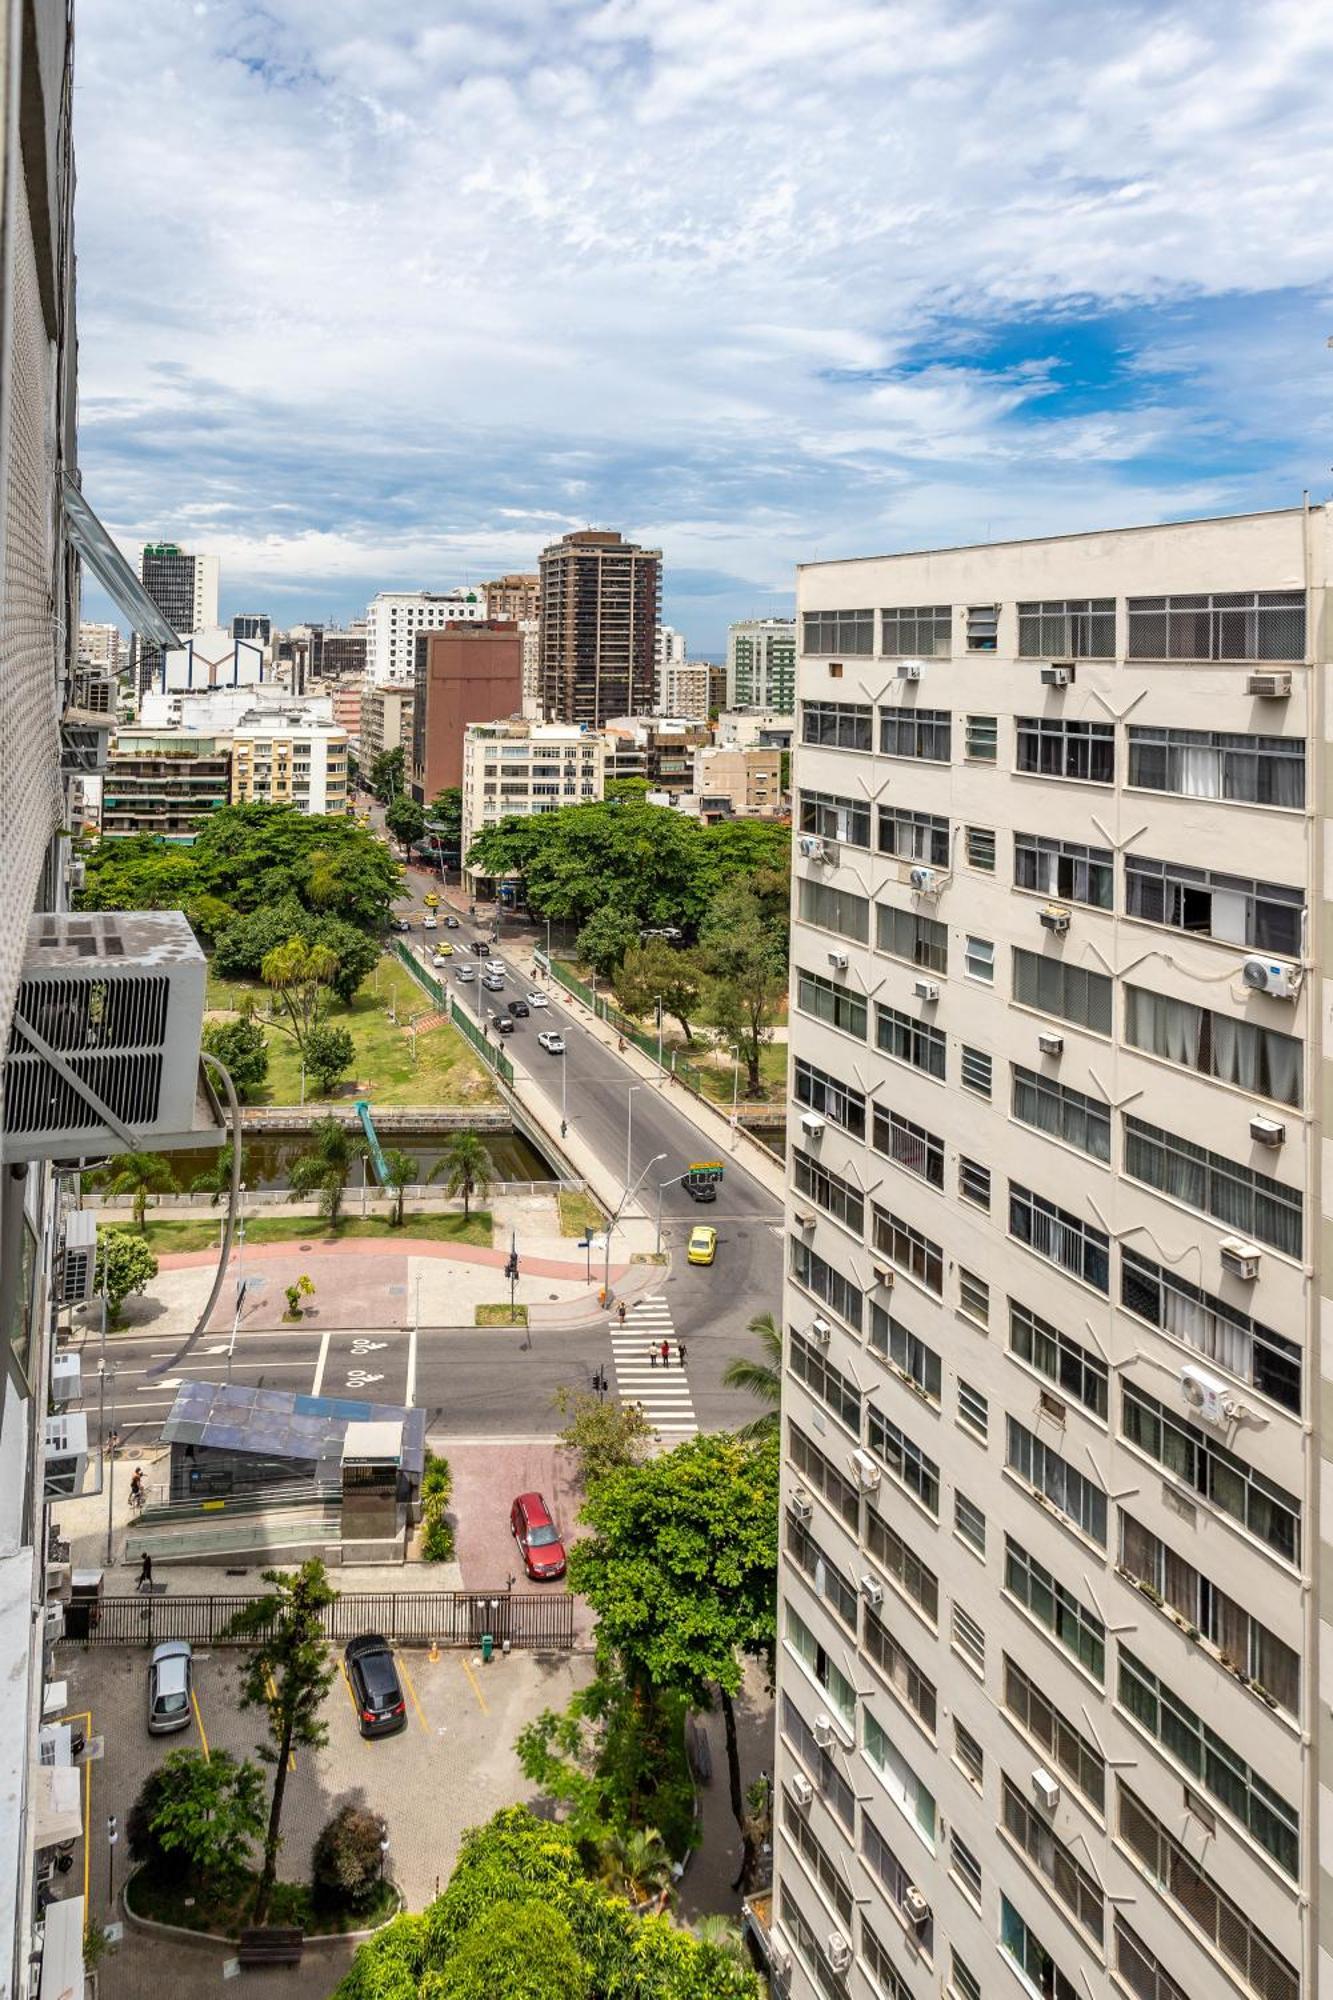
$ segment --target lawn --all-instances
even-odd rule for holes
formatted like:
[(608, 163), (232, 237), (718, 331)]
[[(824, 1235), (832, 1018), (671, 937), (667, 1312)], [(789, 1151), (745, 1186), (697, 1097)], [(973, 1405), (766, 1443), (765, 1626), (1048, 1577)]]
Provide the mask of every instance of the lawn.
[(601, 1207), (592, 1197), (581, 1191), (561, 1189), (557, 1195), (561, 1234), (570, 1237), (581, 1237), (590, 1233), (598, 1233), (605, 1227), (606, 1217)]
[[(459, 1213), (418, 1214), (409, 1206), (402, 1229), (393, 1228), (384, 1216), (346, 1215), (332, 1238), (322, 1217), (258, 1216), (246, 1219), (246, 1243), (300, 1242), (323, 1248), (332, 1241), (359, 1238), (392, 1238), (404, 1244), (422, 1240), (460, 1243), (490, 1248), (492, 1241), (491, 1212), (479, 1209), (466, 1218)], [(145, 1239), (155, 1254), (181, 1254), (219, 1247), (221, 1209), (214, 1215), (183, 1220), (147, 1220)]]
[(518, 1303), (511, 1309), (508, 1302), (498, 1303), (484, 1303), (476, 1306), (474, 1323), (476, 1327), (526, 1327), (528, 1320), (528, 1307)]
[[(415, 1041), (408, 1025), (413, 1018), (435, 1012), (426, 993), (397, 959), (386, 956), (349, 1005), (334, 999), (327, 1015), (328, 1024), (350, 1029), (358, 1052), (354, 1073), (335, 1093), (341, 1101), (364, 1094), (378, 1105), (472, 1105), (499, 1101), (489, 1070), (464, 1037), (447, 1022), (416, 1032)], [(210, 968), (206, 1003), (216, 1019), (238, 1011), (251, 1000), (266, 1031), (269, 1054), (268, 1084), (254, 1101), (275, 1105), (299, 1105), (301, 1100), (301, 1061), (292, 1036), (269, 1022), (267, 1011), (272, 997), (258, 981), (216, 980)], [(306, 1078), (305, 1103), (320, 1103), (312, 1081)]]
[[(698, 1080), (705, 1095), (712, 1100), (730, 1107), (735, 1086), (735, 1067), (729, 1054), (724, 1050), (719, 1060), (714, 1060), (699, 1050), (692, 1052), (680, 1044), (678, 1054), (693, 1064), (692, 1081)], [(760, 1051), (760, 1073), (763, 1086), (763, 1101), (780, 1104), (785, 1100), (787, 1072), (787, 1044), (783, 1042), (763, 1045)], [(739, 1102), (741, 1106), (760, 1101), (746, 1098), (747, 1070), (743, 1061), (740, 1067)]]

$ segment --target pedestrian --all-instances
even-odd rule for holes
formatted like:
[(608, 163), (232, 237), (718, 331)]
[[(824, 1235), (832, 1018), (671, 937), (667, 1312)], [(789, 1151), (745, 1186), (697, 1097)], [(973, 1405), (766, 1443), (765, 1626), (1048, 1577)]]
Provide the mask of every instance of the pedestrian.
[(685, 1367), (687, 1350), (684, 1342), (678, 1341), (677, 1346), (678, 1363), (682, 1371)]
[(656, 1368), (658, 1356), (658, 1350), (654, 1347), (650, 1347), (649, 1353), (650, 1363), (650, 1367)]
[(626, 1304), (622, 1299), (618, 1306), (618, 1318), (620, 1326), (623, 1327), (626, 1320)]
[(152, 1559), (148, 1552), (144, 1551), (141, 1558), (141, 1567), (136, 1587), (140, 1592), (146, 1587), (151, 1594), (152, 1587)]
[(668, 1339), (664, 1338), (661, 1343), (660, 1348), (661, 1357), (664, 1368), (669, 1366), (669, 1362), (670, 1344)]
[(145, 1496), (144, 1491), (143, 1472), (141, 1467), (136, 1467), (131, 1479), (129, 1489), (129, 1498), (131, 1507), (136, 1511), (143, 1506)]

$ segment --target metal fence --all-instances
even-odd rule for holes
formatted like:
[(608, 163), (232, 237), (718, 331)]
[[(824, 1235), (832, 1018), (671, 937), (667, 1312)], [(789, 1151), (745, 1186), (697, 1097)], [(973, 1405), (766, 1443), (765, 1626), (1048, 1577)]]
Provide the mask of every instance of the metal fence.
[[(472, 1646), (489, 1632), (498, 1646), (506, 1640), (515, 1648), (561, 1652), (574, 1647), (574, 1599), (566, 1593), (540, 1594), (500, 1589), (489, 1591), (346, 1592), (325, 1610), (321, 1620), (326, 1639), (335, 1645), (372, 1630), (402, 1645)], [(227, 1627), (238, 1612), (261, 1600), (251, 1595), (175, 1595), (167, 1594), (109, 1596), (96, 1603), (86, 1634), (78, 1630), (80, 1605), (68, 1607), (66, 1637), (73, 1643), (150, 1647), (168, 1640), (185, 1640), (195, 1645), (248, 1644), (249, 1640), (228, 1637)]]
[(422, 965), (413, 952), (400, 940), (395, 940), (395, 949), (398, 957), (438, 1007), (466, 1037), (503, 1081), (512, 1088), (514, 1075), (512, 1065), (502, 1050), (480, 1029), (454, 995)]
[[(243, 1207), (248, 1218), (256, 1209), (283, 1206), (315, 1220), (322, 1212), (316, 1200), (297, 1200), (287, 1188), (247, 1189)], [(146, 1197), (148, 1211), (211, 1211), (220, 1218), (225, 1215), (225, 1203), (210, 1194), (184, 1191)], [(562, 1188), (581, 1187), (583, 1182), (553, 1177), (541, 1180), (490, 1180), (487, 1184), (488, 1195), (553, 1194)], [(403, 1188), (405, 1203), (422, 1202), (431, 1214), (462, 1213), (462, 1201), (442, 1195), (438, 1184), (410, 1183)], [(85, 1193), (82, 1206), (108, 1216), (132, 1211), (135, 1197), (131, 1195), (110, 1196)], [(372, 1179), (366, 1191), (368, 1202), (396, 1201), (396, 1193), (376, 1186)], [(351, 1187), (344, 1200), (348, 1216), (358, 1213), (362, 1190)]]

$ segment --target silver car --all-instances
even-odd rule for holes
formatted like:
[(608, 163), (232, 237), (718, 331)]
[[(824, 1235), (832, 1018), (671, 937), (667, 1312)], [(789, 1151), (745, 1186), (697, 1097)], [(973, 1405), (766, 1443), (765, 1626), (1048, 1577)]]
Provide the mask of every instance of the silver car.
[(178, 1641), (160, 1644), (152, 1653), (148, 1681), (148, 1731), (154, 1734), (170, 1733), (188, 1727), (192, 1718), (192, 1649), (188, 1642)]

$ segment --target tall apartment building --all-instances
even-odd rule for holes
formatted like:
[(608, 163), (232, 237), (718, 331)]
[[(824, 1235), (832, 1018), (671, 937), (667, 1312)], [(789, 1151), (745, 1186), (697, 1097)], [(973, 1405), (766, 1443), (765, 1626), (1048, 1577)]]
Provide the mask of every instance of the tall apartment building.
[(417, 634), (435, 632), (455, 623), (484, 623), (487, 616), (485, 591), (456, 591), (448, 593), (412, 592), (380, 592), (371, 600), (366, 619), (366, 675), (371, 686), (390, 681), (410, 682), (414, 678)]
[(344, 681), (335, 685), (330, 691), (333, 718), (354, 743), (360, 741), (363, 723), (363, 713), (367, 692), (357, 681)]
[(768, 618), (741, 621), (729, 626), (726, 668), (726, 707), (731, 708), (754, 708), (791, 715), (795, 706), (795, 619)]
[(540, 614), (540, 576), (534, 573), (510, 573), (482, 585), (486, 618), (520, 622), (538, 619)]
[(658, 714), (703, 723), (709, 721), (712, 668), (708, 662), (687, 662), (683, 660), (665, 663), (660, 670), (658, 684)]
[(119, 674), (126, 662), (126, 645), (120, 629), (115, 623), (96, 623), (81, 620), (78, 629), (78, 659), (113, 676)]
[(1324, 889), (1332, 517), (1314, 509), (802, 568), (788, 1200), (773, 1944), (791, 1996), (911, 1996), (1292, 2000), (1329, 1991), (1333, 1801), (1333, 1534), (1322, 1515), (1333, 1463), (1333, 1188), (1325, 1139), (1331, 916)]
[(102, 782), (100, 827), (104, 839), (149, 834), (171, 842), (189, 844), (211, 812), (230, 803), (231, 735), (136, 725), (118, 728)]
[[(464, 858), (478, 833), (503, 818), (556, 811), (561, 807), (602, 799), (607, 747), (601, 734), (572, 725), (531, 723), (526, 718), (471, 724), (464, 734), (462, 768), (462, 853)], [(474, 888), (485, 878), (473, 873)]]
[(469, 723), (518, 715), (522, 700), (522, 638), (514, 621), (497, 621), (477, 626), (461, 623), (418, 634), (412, 724), (411, 755), (407, 762), (412, 792), (419, 803), (428, 804), (441, 789), (462, 786), (464, 732)]
[(265, 648), (270, 646), (273, 634), (272, 618), (267, 614), (251, 614), (234, 614), (230, 627), (233, 640), (243, 640), (255, 642)]
[(406, 764), (411, 763), (415, 693), (414, 686), (385, 685), (366, 689), (361, 698), (359, 725), (360, 754), (367, 771), (376, 756), (400, 748), (404, 750)]
[(612, 716), (651, 714), (655, 708), (657, 635), (660, 620), (661, 552), (625, 542), (619, 532), (592, 529), (570, 533), (544, 550), (541, 557), (540, 700), (549, 719), (599, 727)]
[[(140, 577), (143, 588), (181, 641), (190, 635), (218, 627), (219, 562), (217, 556), (201, 552), (189, 553), (173, 541), (146, 544), (141, 551)], [(141, 690), (152, 685), (161, 673), (161, 648), (135, 635), (131, 642), (131, 660), (135, 686)]]
[(345, 812), (347, 801), (347, 734), (335, 724), (318, 721), (300, 709), (284, 714), (257, 711), (242, 718), (231, 730), (231, 803), (288, 804), (309, 815), (333, 815)]
[(352, 677), (362, 678), (366, 671), (368, 636), (364, 623), (355, 621), (347, 628), (325, 627), (322, 632), (317, 673), (324, 680)]

